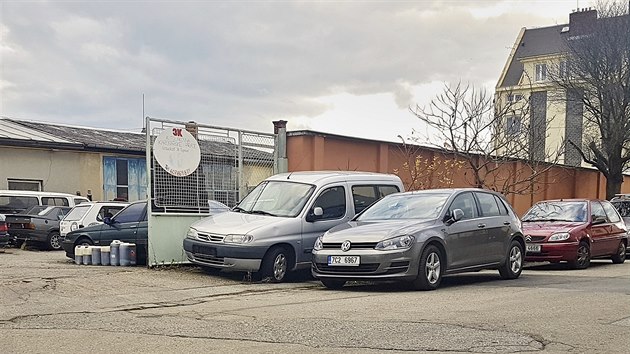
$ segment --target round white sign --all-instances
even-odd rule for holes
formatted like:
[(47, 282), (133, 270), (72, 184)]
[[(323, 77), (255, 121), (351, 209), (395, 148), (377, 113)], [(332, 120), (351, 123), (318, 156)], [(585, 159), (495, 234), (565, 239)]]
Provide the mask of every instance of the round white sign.
[(156, 159), (160, 166), (173, 176), (187, 176), (193, 173), (199, 165), (201, 158), (201, 154), (199, 144), (193, 135), (184, 128), (169, 128), (161, 132), (156, 139), (153, 146), (153, 152)]

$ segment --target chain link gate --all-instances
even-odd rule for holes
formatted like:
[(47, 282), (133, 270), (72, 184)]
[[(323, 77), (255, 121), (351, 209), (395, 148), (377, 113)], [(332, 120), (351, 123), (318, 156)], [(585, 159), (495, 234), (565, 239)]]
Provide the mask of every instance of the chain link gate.
[[(276, 136), (272, 134), (218, 127), (190, 122), (182, 122), (146, 117), (147, 145), (147, 174), (149, 178), (148, 194), (149, 246), (149, 264), (155, 265), (161, 262), (182, 262), (186, 261), (182, 248), (182, 241), (190, 224), (194, 221), (216, 212), (216, 202), (222, 203), (230, 207), (234, 206), (261, 181), (274, 174), (274, 160), (277, 155)], [(179, 130), (186, 130), (196, 139), (200, 150), (200, 162), (196, 170), (185, 176), (176, 176), (168, 172), (158, 163), (153, 152), (153, 148), (156, 138), (165, 130)]]

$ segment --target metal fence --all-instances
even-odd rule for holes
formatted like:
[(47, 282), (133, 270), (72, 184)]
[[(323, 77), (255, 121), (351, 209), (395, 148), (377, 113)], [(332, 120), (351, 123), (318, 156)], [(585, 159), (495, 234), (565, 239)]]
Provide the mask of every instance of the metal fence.
[[(185, 212), (208, 213), (213, 207), (213, 200), (232, 207), (261, 181), (274, 173), (275, 135), (262, 133), (224, 128), (189, 122), (187, 123), (147, 117), (146, 121), (147, 143), (147, 158), (150, 162), (150, 177), (152, 213), (166, 213)], [(185, 129), (197, 139), (201, 154), (200, 163), (196, 170), (187, 176), (176, 176), (166, 171), (157, 161), (153, 153), (153, 148), (156, 138), (164, 129)]]

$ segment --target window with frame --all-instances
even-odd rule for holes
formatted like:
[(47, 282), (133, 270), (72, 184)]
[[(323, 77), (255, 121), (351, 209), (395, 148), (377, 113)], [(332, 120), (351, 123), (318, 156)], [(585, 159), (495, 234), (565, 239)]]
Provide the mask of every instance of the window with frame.
[(520, 134), (521, 130), (521, 117), (517, 115), (513, 115), (508, 117), (507, 116), (505, 128), (506, 135), (511, 136)]
[(568, 78), (568, 63), (566, 60), (559, 62), (559, 70), (558, 74), (560, 78), (564, 79)]
[(15, 190), (36, 191), (42, 191), (42, 180), (14, 179), (7, 179), (8, 185), (8, 190)]
[(321, 207), (323, 211), (323, 215), (318, 219), (321, 220), (340, 219), (346, 214), (346, 206), (345, 189), (341, 186), (337, 186), (335, 187), (331, 187), (323, 191), (315, 200), (314, 207)]
[(69, 202), (67, 198), (59, 197), (43, 197), (41, 198), (42, 202), (42, 205), (55, 206), (69, 206)]
[(497, 202), (497, 203), (499, 206), (499, 211), (501, 215), (509, 215), (509, 212), (504, 200), (495, 195), (494, 197)]
[(604, 209), (600, 203), (598, 202), (592, 202), (591, 205), (591, 209), (592, 219), (594, 220), (599, 217), (603, 217), (607, 219), (607, 217)]
[(546, 81), (547, 79), (547, 64), (536, 64), (535, 67), (536, 72), (535, 75), (535, 81), (539, 82), (542, 81)]
[(469, 192), (465, 192), (455, 197), (449, 208), (449, 214), (451, 214), (453, 210), (457, 209), (461, 209), (464, 213), (462, 220), (468, 219), (472, 219), (478, 217), (478, 214), (475, 200), (474, 199), (473, 194)]
[(146, 207), (146, 203), (142, 202), (140, 203), (132, 204), (128, 207), (117, 214), (115, 218), (114, 218), (117, 223), (140, 222), (144, 216)]
[(399, 192), (399, 188), (395, 186), (383, 185), (358, 185), (352, 187), (352, 194), (354, 203), (355, 213), (359, 213), (376, 201), (385, 196), (390, 194)]
[(602, 205), (609, 221), (615, 223), (621, 221), (621, 219), (616, 209), (608, 202), (602, 202)]
[(475, 193), (479, 202), (480, 208), (481, 208), (481, 212), (484, 217), (497, 216), (501, 215), (498, 205), (496, 200), (492, 194), (484, 193)]

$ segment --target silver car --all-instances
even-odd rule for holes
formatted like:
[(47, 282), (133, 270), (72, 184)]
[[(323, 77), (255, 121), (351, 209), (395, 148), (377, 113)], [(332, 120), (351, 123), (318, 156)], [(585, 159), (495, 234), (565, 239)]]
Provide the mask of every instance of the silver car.
[(333, 228), (317, 239), (312, 256), (312, 274), (328, 288), (335, 289), (340, 288), (349, 280), (402, 280), (411, 282), (417, 290), (432, 290), (438, 287), (444, 275), (484, 269), (498, 269), (502, 279), (517, 279), (522, 271), (525, 243), (520, 221), (504, 198), (491, 191), (467, 188), (463, 189), (439, 189), (393, 194), (383, 198), (349, 222)]

